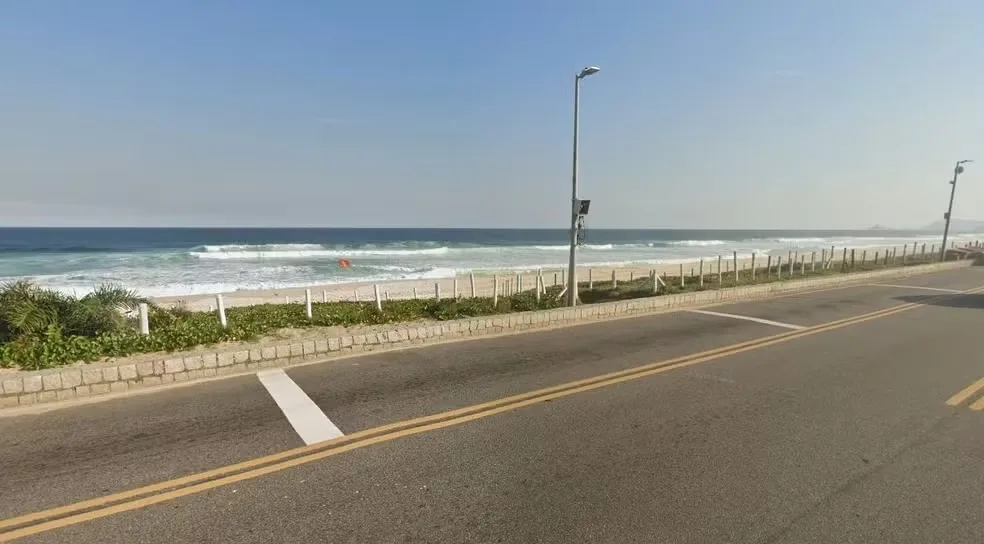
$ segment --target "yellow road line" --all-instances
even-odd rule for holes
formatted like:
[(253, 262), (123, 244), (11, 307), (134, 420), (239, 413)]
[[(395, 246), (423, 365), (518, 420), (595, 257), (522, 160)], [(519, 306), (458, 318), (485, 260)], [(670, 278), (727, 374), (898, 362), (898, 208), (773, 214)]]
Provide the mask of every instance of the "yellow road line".
[[(0, 543), (172, 500), (230, 484), (263, 476), (353, 450), (392, 440), (464, 423), (543, 402), (698, 364), (820, 333), (900, 313), (934, 301), (960, 296), (955, 294), (936, 297), (922, 303), (909, 303), (796, 331), (788, 332), (594, 377), (450, 411), (365, 430), (347, 436), (156, 484), (13, 518), (0, 522), (0, 530), (13, 529), (0, 534)], [(983, 286), (960, 294), (967, 294), (983, 290)]]
[(964, 402), (980, 389), (984, 388), (984, 378), (981, 378), (969, 386), (954, 395), (947, 400), (946, 404), (950, 406), (956, 406)]

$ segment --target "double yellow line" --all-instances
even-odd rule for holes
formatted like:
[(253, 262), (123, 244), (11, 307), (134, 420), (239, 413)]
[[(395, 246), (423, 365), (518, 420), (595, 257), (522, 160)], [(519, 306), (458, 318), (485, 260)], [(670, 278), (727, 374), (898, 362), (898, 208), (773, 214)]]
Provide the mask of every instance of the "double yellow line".
[(932, 302), (981, 291), (982, 287), (960, 293), (939, 296), (921, 303), (909, 303), (804, 329), (784, 333), (610, 373), (441, 413), (373, 428), (321, 443), (310, 445), (196, 474), (84, 501), (0, 521), (0, 543), (157, 504), (220, 487), (278, 472), (367, 446), (457, 425), (543, 402), (687, 367), (892, 315)]
[[(955, 407), (958, 406), (970, 398), (979, 391), (984, 390), (984, 378), (981, 378), (966, 388), (955, 394), (946, 401), (947, 405)], [(984, 411), (984, 396), (982, 396), (967, 407), (974, 411)]]

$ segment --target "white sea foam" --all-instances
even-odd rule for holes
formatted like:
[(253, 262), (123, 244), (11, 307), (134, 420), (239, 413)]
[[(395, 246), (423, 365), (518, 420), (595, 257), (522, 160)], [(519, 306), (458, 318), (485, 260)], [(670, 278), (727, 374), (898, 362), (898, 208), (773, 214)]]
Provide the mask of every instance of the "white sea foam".
[(673, 246), (698, 247), (723, 246), (723, 245), (735, 243), (721, 240), (682, 240), (680, 241), (672, 241), (667, 244)]
[(191, 256), (201, 259), (230, 260), (256, 260), (330, 258), (345, 258), (373, 256), (441, 255), (449, 252), (449, 247), (419, 249), (308, 249), (288, 248), (284, 247), (279, 249), (260, 249), (240, 250), (224, 249), (220, 251), (190, 251)]

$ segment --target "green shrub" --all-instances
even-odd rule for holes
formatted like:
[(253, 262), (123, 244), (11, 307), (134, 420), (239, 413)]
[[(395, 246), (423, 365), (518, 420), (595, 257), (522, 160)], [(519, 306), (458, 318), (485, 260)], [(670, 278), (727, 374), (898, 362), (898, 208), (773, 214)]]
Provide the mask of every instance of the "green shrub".
[[(293, 328), (370, 325), (428, 320), (451, 320), (470, 317), (561, 307), (565, 301), (560, 286), (550, 286), (538, 302), (532, 290), (499, 299), (496, 306), (490, 297), (436, 300), (400, 300), (384, 302), (381, 313), (372, 302), (337, 302), (312, 304), (312, 319), (307, 319), (304, 304), (268, 304), (245, 307), (232, 307), (227, 310), (228, 328), (221, 327), (215, 313), (189, 311), (184, 305), (168, 308), (149, 305), (150, 336), (139, 334), (133, 312), (142, 301), (134, 292), (109, 284), (79, 298), (44, 289), (24, 280), (0, 286), (0, 367), (45, 368), (77, 361), (91, 361), (106, 357), (119, 357), (140, 353), (177, 351), (229, 341), (247, 341), (280, 329)], [(587, 282), (581, 282), (581, 303), (596, 303), (653, 296), (651, 279), (644, 277), (629, 281), (620, 281), (614, 290), (609, 282), (595, 282), (595, 289), (587, 291)], [(679, 287), (679, 277), (667, 277), (667, 287), (660, 287), (660, 295), (694, 290), (720, 288), (716, 274), (706, 274), (703, 288), (688, 277), (685, 287)], [(745, 284), (778, 281), (774, 272), (767, 279), (760, 271), (754, 282), (749, 272), (742, 272), (740, 283)], [(807, 271), (807, 275), (824, 275), (842, 273), (838, 270)], [(724, 287), (734, 285), (733, 273), (724, 277)], [(785, 271), (782, 280), (791, 279)]]

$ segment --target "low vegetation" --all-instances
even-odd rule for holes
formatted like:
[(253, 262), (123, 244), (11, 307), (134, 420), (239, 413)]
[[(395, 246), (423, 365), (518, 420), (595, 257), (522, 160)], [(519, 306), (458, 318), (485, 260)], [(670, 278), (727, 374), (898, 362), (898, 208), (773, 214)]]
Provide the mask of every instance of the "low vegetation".
[[(314, 327), (372, 325), (430, 320), (445, 320), (558, 307), (564, 305), (559, 286), (550, 286), (538, 302), (532, 290), (500, 298), (496, 306), (491, 298), (385, 301), (381, 313), (372, 302), (333, 302), (312, 304), (312, 319), (306, 318), (304, 304), (270, 304), (227, 309), (228, 327), (223, 328), (214, 313), (190, 311), (181, 307), (169, 308), (149, 304), (150, 335), (140, 335), (136, 315), (138, 304), (146, 301), (133, 292), (117, 286), (104, 286), (85, 296), (77, 297), (41, 288), (29, 282), (21, 281), (0, 286), (0, 367), (30, 369), (46, 368), (74, 362), (164, 351), (177, 351), (232, 341), (247, 341), (283, 329)], [(652, 279), (644, 276), (612, 285), (610, 281), (580, 284), (580, 299), (585, 304), (654, 296)], [(724, 274), (718, 283), (719, 274), (705, 271), (704, 282), (700, 282), (695, 271), (686, 271), (682, 287), (679, 275), (665, 278), (658, 295), (734, 286), (734, 272)], [(791, 278), (787, 265), (780, 280), (773, 269), (767, 276), (763, 268), (757, 269), (754, 281), (749, 270), (740, 271), (737, 283), (744, 285), (843, 273), (852, 270), (836, 266), (832, 269), (811, 271), (808, 263), (804, 269), (797, 265)], [(869, 270), (893, 265), (868, 263), (862, 269)]]

